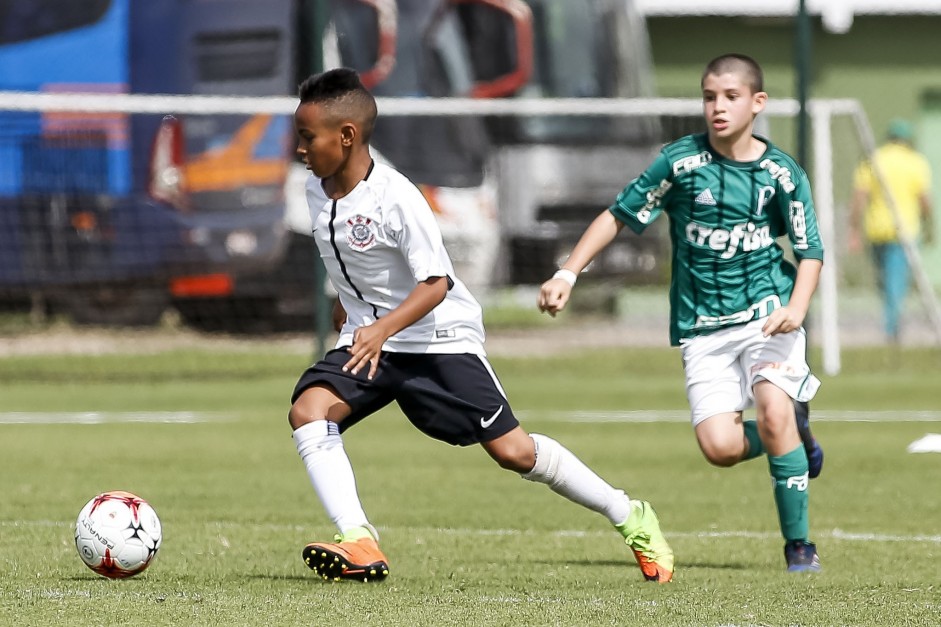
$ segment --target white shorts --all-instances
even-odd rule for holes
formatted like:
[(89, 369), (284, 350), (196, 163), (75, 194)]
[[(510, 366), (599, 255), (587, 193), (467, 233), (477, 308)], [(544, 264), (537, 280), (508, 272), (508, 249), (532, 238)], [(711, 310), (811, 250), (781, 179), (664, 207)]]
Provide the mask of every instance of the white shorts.
[(754, 404), (753, 386), (760, 380), (768, 380), (796, 400), (809, 401), (815, 394), (821, 382), (811, 373), (806, 361), (806, 334), (802, 328), (793, 332), (764, 337), (761, 330), (767, 319), (763, 318), (741, 325), (681, 341), (681, 346), (686, 378), (686, 388), (693, 426), (714, 415), (745, 410)]

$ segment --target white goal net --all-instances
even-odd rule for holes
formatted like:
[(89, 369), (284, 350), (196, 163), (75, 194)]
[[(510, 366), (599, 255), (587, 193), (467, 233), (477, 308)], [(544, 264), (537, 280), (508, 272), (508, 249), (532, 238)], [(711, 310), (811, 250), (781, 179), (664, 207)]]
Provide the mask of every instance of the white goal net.
[[(320, 289), (309, 270), (315, 260), (304, 243), (303, 170), (299, 174), (290, 135), (295, 98), (0, 93), (0, 225), (7, 234), (0, 239), (0, 307), (15, 301), (61, 310), (94, 324), (141, 324), (173, 306), (196, 328), (267, 328), (275, 318), (310, 321)], [(373, 146), (419, 185), (436, 211), (458, 272), (481, 297), (534, 286), (548, 277), (586, 226), (645, 165), (663, 143), (701, 129), (701, 102), (695, 99), (379, 99), (380, 125), (386, 125), (386, 144)], [(847, 247), (848, 205), (854, 168), (875, 148), (871, 128), (857, 101), (813, 99), (808, 106), (812, 132), (808, 167), (827, 258), (808, 326), (812, 343), (821, 348), (824, 372), (839, 372), (841, 344), (883, 342), (879, 290), (869, 257)], [(609, 330), (652, 328), (666, 344), (666, 286), (669, 256), (662, 228), (640, 239), (628, 234), (594, 263), (583, 283), (600, 285), (589, 300), (619, 320)], [(904, 246), (913, 270), (913, 288), (905, 309), (903, 338), (910, 343), (941, 342), (941, 319), (935, 293), (941, 278), (924, 267), (916, 242)], [(791, 154), (799, 107), (795, 100), (773, 100), (759, 119), (759, 130)]]

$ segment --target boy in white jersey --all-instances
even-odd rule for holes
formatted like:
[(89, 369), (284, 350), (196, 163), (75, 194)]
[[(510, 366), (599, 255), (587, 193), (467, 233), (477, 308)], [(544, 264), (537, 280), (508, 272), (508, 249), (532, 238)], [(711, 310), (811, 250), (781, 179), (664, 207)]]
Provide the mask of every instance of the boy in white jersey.
[[(682, 346), (687, 391), (697, 442), (708, 462), (725, 467), (767, 453), (789, 571), (817, 571), (820, 567), (815, 545), (808, 540), (808, 479), (819, 473), (823, 452), (809, 433), (806, 405), (820, 384), (806, 365), (806, 338), (802, 326), (824, 259), (807, 176), (793, 159), (764, 139), (752, 135), (754, 119), (767, 103), (760, 66), (748, 56), (729, 54), (709, 62), (701, 79), (707, 133), (688, 136), (666, 146), (646, 171), (620, 193), (614, 205), (593, 221), (556, 275), (541, 286), (538, 308), (553, 315), (566, 306), (577, 276), (626, 224), (639, 234), (663, 212), (669, 217), (672, 247), (671, 312), (670, 328), (671, 344)], [(799, 265), (787, 263), (775, 239), (787, 235)], [(743, 421), (743, 410), (755, 406), (758, 420)]]
[(340, 334), (336, 348), (302, 374), (293, 393), (289, 420), (296, 446), (322, 504), (340, 532), (334, 543), (311, 543), (302, 551), (306, 564), (325, 579), (383, 580), (389, 573), (388, 561), (377, 545), (378, 534), (365, 515), (340, 433), (395, 400), (412, 424), (429, 436), (457, 446), (479, 443), (501, 467), (520, 473), (523, 478), (547, 484), (553, 491), (608, 518), (633, 552), (646, 580), (667, 583), (673, 576), (673, 555), (649, 503), (633, 499), (605, 482), (559, 443), (543, 435), (526, 433), (519, 425), (486, 358), (480, 306), (456, 276), (431, 209), (419, 190), (398, 171), (372, 160), (367, 143), (377, 115), (376, 103), (352, 69), (336, 69), (311, 77), (301, 84), (295, 122), (299, 142), (298, 153), (313, 173), (306, 190), (316, 243), (339, 297), (333, 316)]

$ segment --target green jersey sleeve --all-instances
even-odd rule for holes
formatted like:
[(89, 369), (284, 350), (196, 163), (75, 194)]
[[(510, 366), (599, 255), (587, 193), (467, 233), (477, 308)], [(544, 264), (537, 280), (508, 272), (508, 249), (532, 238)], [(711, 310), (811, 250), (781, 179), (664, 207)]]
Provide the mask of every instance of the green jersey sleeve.
[[(824, 251), (818, 227), (809, 178), (803, 170), (794, 162), (790, 162), (793, 176), (789, 178), (777, 178), (779, 192), (776, 196), (778, 207), (784, 222), (788, 238), (796, 260), (813, 259), (823, 261)], [(774, 177), (775, 173), (772, 166), (770, 174)]]
[(615, 202), (609, 209), (616, 219), (630, 227), (635, 232), (640, 234), (655, 220), (660, 216), (667, 201), (667, 197), (672, 186), (672, 176), (671, 163), (665, 152), (660, 152), (653, 162), (640, 176), (629, 183), (618, 195)]

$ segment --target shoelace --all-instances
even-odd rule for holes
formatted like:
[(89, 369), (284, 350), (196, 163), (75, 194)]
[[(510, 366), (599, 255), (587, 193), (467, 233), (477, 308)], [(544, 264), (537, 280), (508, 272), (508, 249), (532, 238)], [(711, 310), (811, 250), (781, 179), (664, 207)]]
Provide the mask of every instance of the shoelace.
[(651, 539), (649, 535), (645, 533), (640, 529), (639, 529), (625, 536), (625, 541), (629, 546), (634, 547), (641, 551), (646, 552), (650, 550), (650, 544)]

